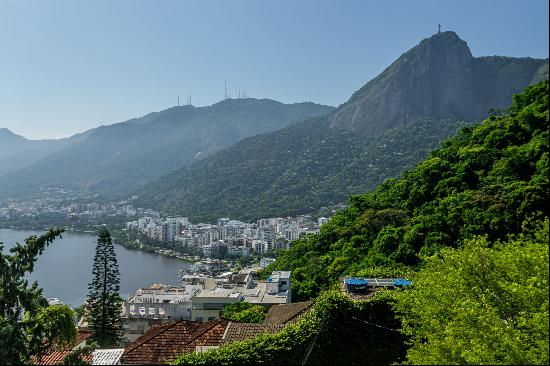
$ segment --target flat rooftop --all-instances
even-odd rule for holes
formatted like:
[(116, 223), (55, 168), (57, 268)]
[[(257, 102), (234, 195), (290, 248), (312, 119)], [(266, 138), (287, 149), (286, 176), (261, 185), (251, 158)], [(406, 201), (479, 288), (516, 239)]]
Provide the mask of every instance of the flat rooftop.
[(194, 297), (195, 298), (212, 298), (216, 297), (227, 298), (238, 298), (240, 295), (240, 293), (236, 293), (231, 289), (224, 289), (216, 288), (212, 290), (203, 290), (197, 293)]

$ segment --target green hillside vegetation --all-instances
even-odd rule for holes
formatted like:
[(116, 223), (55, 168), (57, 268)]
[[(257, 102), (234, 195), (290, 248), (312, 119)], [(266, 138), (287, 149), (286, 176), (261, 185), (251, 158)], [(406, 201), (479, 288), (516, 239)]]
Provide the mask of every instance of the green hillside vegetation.
[(430, 151), (438, 147), (440, 142), (453, 134), (467, 123), (462, 121), (448, 120), (437, 121), (422, 119), (411, 123), (405, 128), (392, 129), (377, 138), (366, 139), (343, 129), (329, 129), (326, 116), (290, 126), (280, 131), (248, 138), (204, 160), (149, 185), (138, 193), (141, 197), (138, 203), (151, 205), (171, 214), (184, 213), (194, 220), (206, 221), (225, 216), (246, 220), (252, 220), (264, 217), (295, 215), (314, 212), (325, 206), (345, 202), (350, 195), (372, 190), (386, 178), (398, 175), (426, 157)]
[(324, 293), (316, 300), (313, 311), (308, 312), (297, 323), (288, 325), (280, 332), (275, 334), (263, 334), (255, 338), (233, 343), (205, 353), (187, 353), (175, 360), (172, 364), (191, 365), (291, 365), (308, 364), (341, 365), (387, 364), (403, 360), (405, 356), (405, 337), (397, 332), (373, 326), (369, 323), (376, 319), (377, 324), (390, 329), (399, 326), (390, 305), (394, 301), (388, 296), (381, 296), (369, 302), (354, 302), (342, 294), (335, 291)]
[(468, 241), (459, 249), (445, 248), (437, 255), (425, 258), (423, 269), (414, 276), (414, 286), (409, 290), (396, 292), (396, 309), (402, 321), (404, 334), (411, 340), (412, 347), (407, 352), (408, 361), (413, 364), (549, 364), (549, 302), (548, 283), (549, 269), (548, 220), (543, 225), (515, 239), (504, 242), (491, 243), (483, 236)]
[(265, 270), (291, 270), (293, 274), (293, 298), (297, 300), (313, 298), (323, 289), (330, 287), (341, 275), (402, 275), (412, 272), (420, 262), (420, 256), (432, 255), (445, 247), (456, 248), (477, 235), (483, 235), (491, 242), (522, 233), (525, 227), (548, 217), (548, 80), (528, 88), (523, 94), (514, 95), (514, 104), (505, 115), (491, 116), (478, 126), (465, 128), (456, 136), (444, 142), (442, 148), (431, 153), (428, 158), (398, 179), (388, 179), (373, 192), (350, 197), (348, 209), (339, 213), (323, 226), (319, 235), (312, 235), (294, 242), (291, 248)]
[[(293, 271), (293, 296), (294, 300), (316, 297), (314, 309), (296, 324), (289, 325), (277, 334), (266, 334), (204, 353), (187, 353), (173, 363), (195, 365), (282, 364), (548, 364), (549, 328), (548, 262), (549, 258), (548, 207), (548, 106), (549, 82), (545, 81), (526, 89), (524, 93), (514, 96), (514, 104), (505, 115), (491, 116), (478, 126), (465, 128), (422, 162), (398, 179), (389, 179), (373, 192), (351, 197), (349, 208), (333, 217), (322, 229), (320, 235), (312, 235), (298, 241), (273, 264), (265, 269), (266, 273), (276, 269)], [(381, 291), (366, 301), (353, 301), (333, 289), (338, 277), (346, 274), (372, 276), (406, 275), (412, 282), (412, 287), (391, 291)]]
[(490, 244), (486, 238), (480, 237), (470, 240), (461, 248), (443, 248), (437, 256), (425, 257), (425, 265), (414, 277), (413, 287), (391, 291), (381, 291), (366, 301), (353, 301), (337, 291), (323, 291), (316, 300), (314, 308), (295, 324), (288, 325), (277, 334), (265, 334), (204, 353), (187, 353), (178, 358), (173, 364), (190, 365), (306, 364), (319, 365), (407, 364), (548, 364), (549, 335), (548, 302), (548, 220), (540, 226), (528, 230), (516, 239)]
[(155, 181), (134, 193), (141, 198), (136, 204), (145, 207), (153, 207), (169, 214), (186, 216), (196, 221), (211, 221), (221, 217), (231, 217), (243, 220), (304, 214), (314, 214), (322, 208), (347, 202), (350, 195), (359, 194), (372, 190), (386, 179), (397, 176), (421, 161), (445, 139), (455, 134), (465, 123), (478, 122), (485, 117), (490, 109), (499, 110), (509, 106), (511, 97), (531, 84), (548, 78), (548, 59), (519, 58), (498, 56), (473, 57), (467, 43), (454, 32), (442, 32), (425, 39), (404, 53), (381, 73), (355, 92), (350, 99), (326, 116), (295, 124), (276, 132), (250, 137), (199, 162), (176, 171)]

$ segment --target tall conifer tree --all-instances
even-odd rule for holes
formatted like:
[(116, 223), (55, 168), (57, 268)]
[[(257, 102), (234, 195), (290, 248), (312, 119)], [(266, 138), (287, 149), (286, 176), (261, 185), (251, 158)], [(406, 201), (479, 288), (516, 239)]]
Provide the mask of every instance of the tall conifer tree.
[(89, 318), (89, 323), (94, 332), (94, 337), (100, 346), (119, 346), (122, 336), (121, 304), (122, 300), (119, 295), (120, 284), (120, 275), (112, 241), (109, 231), (103, 228), (98, 235), (97, 244), (92, 273), (93, 277), (92, 282), (88, 285), (89, 293), (87, 297), (87, 303)]

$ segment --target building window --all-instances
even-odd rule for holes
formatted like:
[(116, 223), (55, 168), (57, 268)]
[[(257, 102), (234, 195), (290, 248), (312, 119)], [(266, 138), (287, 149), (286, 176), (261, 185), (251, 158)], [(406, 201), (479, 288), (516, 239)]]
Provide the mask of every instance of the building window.
[(224, 304), (218, 303), (204, 303), (203, 305), (203, 309), (206, 310), (223, 310)]
[(281, 281), (281, 285), (287, 285), (287, 281)]

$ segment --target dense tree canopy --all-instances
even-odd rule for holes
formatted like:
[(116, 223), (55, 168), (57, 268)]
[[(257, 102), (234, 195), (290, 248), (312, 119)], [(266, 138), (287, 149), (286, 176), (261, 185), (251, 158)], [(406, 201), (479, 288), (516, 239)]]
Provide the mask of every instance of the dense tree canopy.
[(293, 243), (291, 248), (266, 270), (293, 270), (293, 299), (306, 299), (312, 297), (335, 282), (339, 276), (347, 274), (388, 276), (409, 274), (419, 263), (421, 255), (430, 255), (445, 247), (456, 248), (477, 235), (485, 235), (490, 242), (523, 232), (526, 219), (535, 222), (550, 216), (548, 172), (549, 157), (548, 122), (548, 80), (527, 88), (523, 94), (515, 95), (512, 107), (503, 115), (493, 115), (476, 127), (466, 127), (456, 136), (444, 142), (441, 148), (431, 153), (429, 157), (398, 179), (388, 179), (373, 192), (351, 197), (348, 209), (338, 214), (322, 227), (319, 235), (311, 235)]
[(3, 245), (0, 241), (0, 361), (4, 364), (11, 364), (28, 363), (33, 358), (38, 359), (50, 348), (68, 344), (74, 339), (76, 334), (73, 311), (68, 306), (48, 306), (48, 302), (42, 295), (42, 290), (35, 281), (30, 287), (25, 275), (33, 271), (35, 262), (40, 254), (63, 232), (59, 229), (50, 229), (47, 233), (41, 236), (29, 236), (22, 245), (18, 243), (10, 250), (10, 254), (2, 253)]
[(290, 216), (314, 212), (324, 207), (345, 202), (350, 195), (372, 190), (386, 178), (397, 176), (423, 159), (444, 140), (466, 125), (464, 121), (423, 119), (412, 121), (404, 128), (392, 128), (376, 138), (366, 138), (345, 130), (329, 128), (327, 116), (295, 124), (280, 131), (248, 138), (214, 155), (178, 172), (169, 175), (139, 191), (141, 205), (151, 205), (171, 214), (183, 214), (195, 220), (213, 220), (225, 216), (246, 220), (277, 216)]
[(312, 311), (307, 312), (297, 323), (287, 325), (281, 332), (274, 334), (263, 334), (255, 338), (229, 344), (215, 350), (203, 353), (189, 352), (175, 360), (173, 364), (192, 365), (309, 365), (345, 365), (388, 364), (403, 360), (405, 355), (404, 336), (392, 329), (399, 325), (391, 308), (392, 299), (384, 294), (371, 301), (353, 301), (337, 291), (328, 291), (321, 294), (316, 300)]
[(414, 287), (398, 294), (397, 308), (401, 315), (405, 333), (412, 337), (412, 347), (408, 351), (408, 361), (414, 364), (548, 364), (549, 340), (549, 311), (548, 282), (549, 270), (548, 221), (533, 235), (523, 235), (515, 240), (490, 245), (486, 238), (480, 237), (470, 240), (460, 249), (444, 248), (436, 255), (426, 258), (423, 269), (414, 276)]
[[(297, 323), (276, 334), (267, 334), (202, 354), (187, 354), (178, 359), (175, 364), (246, 364), (253, 363), (322, 364), (387, 363), (404, 361), (400, 355), (408, 345), (406, 362), (414, 364), (548, 364), (548, 267), (548, 124), (548, 81), (530, 87), (515, 97), (513, 106), (503, 114), (494, 114), (478, 126), (465, 128), (422, 162), (398, 179), (389, 179), (373, 192), (351, 197), (348, 209), (338, 214), (323, 226), (319, 235), (309, 235), (293, 243), (292, 247), (264, 271), (293, 270), (293, 299), (318, 297), (314, 311)], [(338, 277), (347, 274), (374, 276), (405, 275), (414, 281), (409, 289), (383, 292), (366, 301), (353, 302), (340, 294), (322, 291), (335, 284)], [(401, 330), (394, 312), (401, 321)]]

